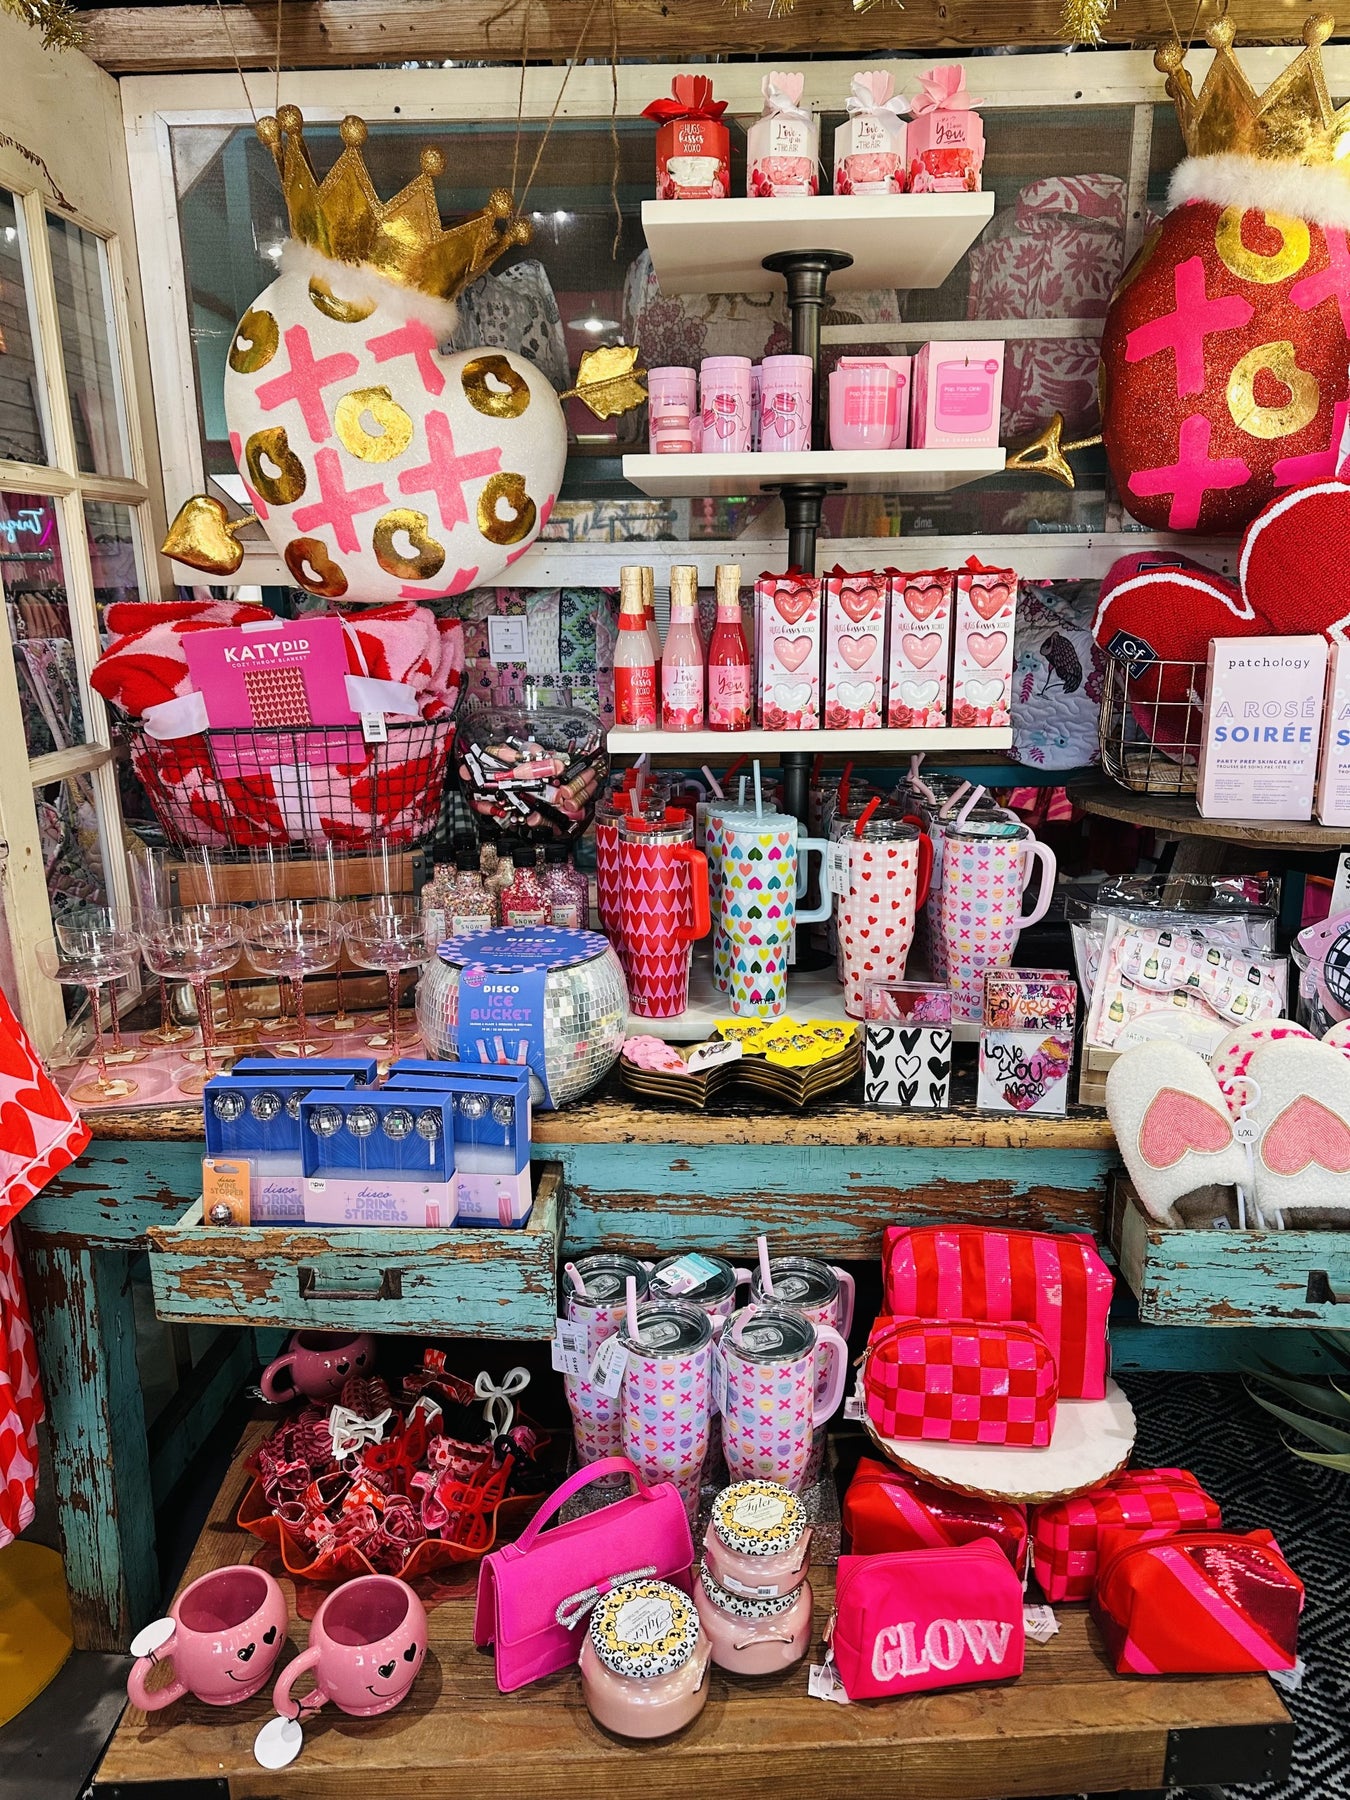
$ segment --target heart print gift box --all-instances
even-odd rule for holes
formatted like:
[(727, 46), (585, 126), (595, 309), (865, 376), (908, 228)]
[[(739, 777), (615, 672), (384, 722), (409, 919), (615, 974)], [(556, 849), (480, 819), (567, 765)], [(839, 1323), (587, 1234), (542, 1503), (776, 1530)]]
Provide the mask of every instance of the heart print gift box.
[(889, 662), (887, 692), (887, 724), (892, 728), (943, 726), (947, 718), (953, 599), (957, 580), (951, 570), (933, 570), (910, 573), (890, 572)]
[(763, 729), (816, 730), (820, 725), (820, 688), (822, 579), (796, 570), (784, 575), (761, 574), (755, 586), (755, 623), (759, 718)]
[(951, 723), (955, 726), (1006, 726), (1010, 724), (1010, 692), (1014, 655), (1014, 636), (1018, 580), (1013, 570), (986, 568), (972, 557), (958, 574), (955, 612)]
[(883, 573), (848, 574), (837, 567), (825, 580), (825, 725), (827, 729), (881, 728), (882, 706), (888, 579)]

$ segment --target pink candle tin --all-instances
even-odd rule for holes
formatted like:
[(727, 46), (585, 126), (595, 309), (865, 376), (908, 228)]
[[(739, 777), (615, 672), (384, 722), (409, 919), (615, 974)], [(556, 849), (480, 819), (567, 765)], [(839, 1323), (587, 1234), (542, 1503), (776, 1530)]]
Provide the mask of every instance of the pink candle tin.
[(717, 1582), (704, 1561), (694, 1588), (694, 1601), (712, 1647), (712, 1660), (716, 1665), (733, 1673), (764, 1676), (792, 1666), (804, 1656), (810, 1645), (813, 1599), (810, 1583), (804, 1580), (796, 1590), (779, 1596), (759, 1599), (735, 1594)]
[(810, 450), (813, 389), (813, 365), (810, 356), (785, 355), (765, 357), (759, 368), (759, 437), (756, 447), (762, 451), (803, 452)]
[(579, 1657), (584, 1700), (597, 1724), (619, 1736), (643, 1739), (664, 1737), (694, 1721), (707, 1700), (707, 1672), (713, 1649), (694, 1603), (670, 1583), (649, 1578), (621, 1582), (599, 1600), (592, 1612)]
[(717, 1583), (732, 1593), (749, 1599), (770, 1599), (794, 1592), (803, 1583), (808, 1565), (811, 1535), (803, 1502), (774, 1481), (753, 1480), (736, 1483), (722, 1490), (715, 1499), (705, 1541), (705, 1562)]

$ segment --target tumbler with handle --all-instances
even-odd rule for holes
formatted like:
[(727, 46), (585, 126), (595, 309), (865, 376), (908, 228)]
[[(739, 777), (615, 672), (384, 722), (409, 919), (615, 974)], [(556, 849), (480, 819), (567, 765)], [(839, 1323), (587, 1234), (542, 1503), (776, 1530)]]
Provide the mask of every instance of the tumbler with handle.
[[(948, 984), (953, 994), (953, 1019), (978, 1021), (982, 1015), (985, 970), (1010, 966), (1021, 931), (1043, 919), (1053, 896), (1056, 874), (1055, 853), (1021, 824), (1009, 835), (1006, 819), (971, 816), (961, 826), (948, 826), (944, 840), (941, 927)], [(1036, 901), (1024, 912), (1024, 903), (1034, 869), (1039, 866), (1041, 879)]]
[[(829, 1325), (816, 1326), (794, 1308), (771, 1303), (744, 1307), (732, 1317), (718, 1345), (724, 1368), (723, 1449), (731, 1481), (772, 1480), (795, 1492), (806, 1485), (812, 1468), (816, 1428), (825, 1425), (842, 1399), (849, 1366), (845, 1339)], [(828, 1370), (822, 1394), (816, 1390), (822, 1365)]]
[(672, 1018), (688, 1009), (689, 945), (709, 932), (707, 857), (693, 844), (693, 822), (686, 812), (668, 808), (660, 821), (631, 818), (619, 821), (618, 941), (616, 947), (628, 981), (630, 1008), (637, 1017)]

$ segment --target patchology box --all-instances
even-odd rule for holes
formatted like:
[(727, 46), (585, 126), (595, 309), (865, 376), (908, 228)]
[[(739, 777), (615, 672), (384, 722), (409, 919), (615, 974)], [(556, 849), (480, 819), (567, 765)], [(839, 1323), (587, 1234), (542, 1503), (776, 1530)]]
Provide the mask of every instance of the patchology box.
[(1334, 638), (1329, 650), (1315, 814), (1321, 824), (1329, 826), (1350, 826), (1350, 644)]
[(1198, 775), (1197, 807), (1203, 817), (1310, 820), (1316, 782), (1328, 646), (1324, 637), (1311, 636), (1215, 638), (1210, 641)]

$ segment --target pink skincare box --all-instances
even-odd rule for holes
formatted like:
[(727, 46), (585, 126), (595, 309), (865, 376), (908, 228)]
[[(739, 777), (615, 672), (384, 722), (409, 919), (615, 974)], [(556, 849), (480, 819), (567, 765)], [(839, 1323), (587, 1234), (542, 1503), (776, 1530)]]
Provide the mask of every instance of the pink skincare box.
[(889, 657), (887, 691), (887, 725), (892, 728), (945, 726), (947, 720), (953, 601), (957, 579), (951, 570), (934, 570), (912, 573), (892, 572), (890, 581)]
[(1350, 644), (1334, 638), (1329, 647), (1316, 802), (1316, 816), (1321, 825), (1342, 827), (1350, 824)]
[(896, 428), (889, 449), (904, 449), (909, 447), (913, 376), (913, 358), (909, 356), (878, 355), (870, 357), (840, 357), (838, 367), (844, 369), (871, 364), (882, 364), (895, 370), (899, 389)]
[(755, 625), (757, 690), (760, 725), (766, 729), (814, 731), (820, 727), (820, 673), (822, 630), (822, 582), (818, 577), (795, 571), (783, 576), (761, 575), (755, 585)]
[(888, 576), (875, 573), (846, 574), (837, 570), (825, 579), (824, 725), (826, 729), (866, 729), (881, 728), (888, 586)]
[(1210, 641), (1196, 797), (1199, 813), (1206, 817), (1307, 821), (1312, 815), (1325, 691), (1328, 644), (1322, 636), (1215, 638)]
[(910, 447), (917, 449), (998, 447), (1005, 344), (1001, 341), (946, 341), (925, 343), (914, 359)]
[(306, 1224), (435, 1228), (453, 1225), (456, 1217), (456, 1188), (454, 1179), (422, 1182), (380, 1172), (363, 1175), (309, 1177), (304, 1180), (303, 1210)]
[(956, 572), (951, 722), (956, 727), (1007, 727), (1010, 723), (1010, 691), (1014, 657), (1014, 635), (1018, 583), (1014, 571), (986, 568), (976, 563)]
[(210, 728), (258, 728), (359, 724), (359, 717), (350, 705), (347, 688), (348, 660), (342, 620), (323, 616), (186, 633), (182, 641), (192, 682), (203, 698)]

